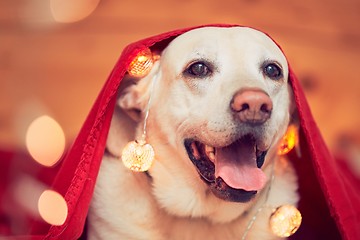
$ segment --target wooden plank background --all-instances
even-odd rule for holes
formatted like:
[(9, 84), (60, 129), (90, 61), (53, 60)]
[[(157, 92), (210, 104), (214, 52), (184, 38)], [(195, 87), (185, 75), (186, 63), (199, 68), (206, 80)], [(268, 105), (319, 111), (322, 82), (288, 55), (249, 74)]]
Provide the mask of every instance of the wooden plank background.
[[(101, 0), (94, 12), (88, 17), (80, 21), (72, 23), (58, 23), (52, 19), (50, 1), (38, 0), (1, 0), (0, 5), (0, 148), (24, 147), (25, 132), (30, 122), (36, 117), (45, 113), (57, 120), (64, 130), (69, 143), (77, 133), (99, 91), (125, 45), (139, 39), (173, 29), (208, 23), (235, 23), (252, 26), (267, 32), (281, 44), (294, 69), (306, 88), (306, 93), (315, 117), (324, 136), (330, 147), (334, 148), (340, 135), (348, 134), (360, 137), (360, 0), (354, 0), (301, 1), (283, 0), (219, 0), (160, 0), (156, 1), (132, 0)], [(81, 0), (90, 3), (95, 0)]]

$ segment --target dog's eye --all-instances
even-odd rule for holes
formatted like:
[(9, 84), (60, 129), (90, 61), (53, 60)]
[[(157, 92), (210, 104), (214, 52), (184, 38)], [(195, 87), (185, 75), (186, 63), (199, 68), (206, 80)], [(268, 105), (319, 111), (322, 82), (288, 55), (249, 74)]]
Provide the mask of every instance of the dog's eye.
[(277, 80), (281, 78), (282, 76), (282, 70), (277, 64), (273, 63), (268, 63), (270, 64), (266, 64), (263, 70), (265, 75), (270, 78), (274, 80)]
[(187, 69), (186, 71), (187, 73), (196, 77), (204, 77), (208, 76), (211, 72), (209, 68), (205, 63), (201, 62), (198, 62), (191, 64)]

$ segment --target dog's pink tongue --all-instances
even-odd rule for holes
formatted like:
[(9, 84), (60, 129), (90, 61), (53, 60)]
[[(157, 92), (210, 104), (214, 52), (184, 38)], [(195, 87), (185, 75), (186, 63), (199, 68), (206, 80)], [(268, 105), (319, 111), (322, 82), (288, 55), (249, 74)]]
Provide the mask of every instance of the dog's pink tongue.
[(220, 177), (231, 187), (237, 189), (242, 189), (248, 191), (255, 191), (259, 190), (263, 188), (266, 182), (266, 176), (262, 170), (257, 167), (256, 158), (256, 153), (254, 145), (250, 143), (246, 143), (242, 142), (228, 147), (216, 149), (215, 166), (215, 176)]

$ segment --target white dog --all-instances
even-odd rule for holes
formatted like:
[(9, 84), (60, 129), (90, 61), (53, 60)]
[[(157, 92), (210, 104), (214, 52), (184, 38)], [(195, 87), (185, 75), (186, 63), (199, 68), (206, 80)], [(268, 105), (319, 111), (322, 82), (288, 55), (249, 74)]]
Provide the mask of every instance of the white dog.
[[(284, 204), (298, 204), (297, 180), (292, 166), (277, 156), (277, 147), (288, 126), (292, 109), (292, 90), (288, 83), (288, 65), (283, 53), (267, 35), (253, 29), (241, 27), (227, 28), (206, 27), (187, 32), (174, 39), (164, 50), (148, 75), (140, 80), (128, 79), (123, 80), (107, 143), (107, 149), (101, 166), (89, 214), (89, 239), (240, 239), (278, 239), (269, 230), (269, 218), (274, 208)], [(121, 150), (128, 142), (140, 138), (147, 105), (150, 94), (152, 98), (147, 125), (147, 142), (153, 146), (156, 155), (154, 164), (147, 173), (135, 173), (124, 167), (121, 160)]]

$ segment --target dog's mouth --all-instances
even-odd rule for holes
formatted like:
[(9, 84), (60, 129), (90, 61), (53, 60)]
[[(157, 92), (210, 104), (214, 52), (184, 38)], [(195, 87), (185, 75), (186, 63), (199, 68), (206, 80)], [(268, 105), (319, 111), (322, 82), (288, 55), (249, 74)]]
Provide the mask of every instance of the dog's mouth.
[(259, 150), (257, 146), (256, 139), (251, 135), (245, 135), (228, 146), (220, 147), (213, 147), (192, 139), (185, 139), (184, 144), (190, 159), (196, 167), (198, 172), (201, 177), (210, 187), (215, 196), (228, 201), (242, 202), (246, 202), (250, 200), (256, 195), (257, 191), (262, 189), (265, 185), (266, 179), (264, 172), (260, 169), (264, 163), (267, 150), (263, 151)]

